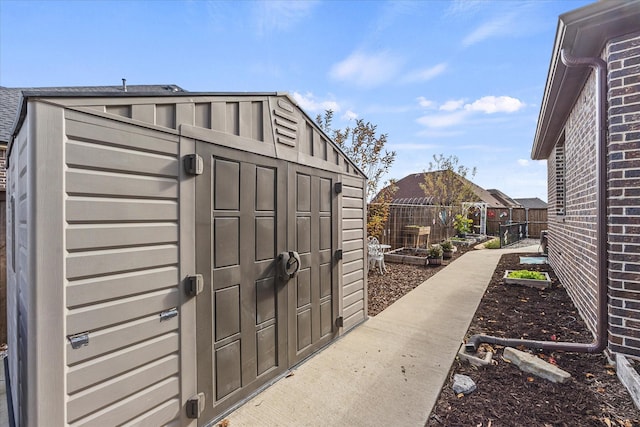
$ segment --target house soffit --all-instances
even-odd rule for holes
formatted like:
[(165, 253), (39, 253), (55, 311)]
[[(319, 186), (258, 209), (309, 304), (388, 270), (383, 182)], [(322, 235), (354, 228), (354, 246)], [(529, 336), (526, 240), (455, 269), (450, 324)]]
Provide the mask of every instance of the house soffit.
[(608, 40), (640, 30), (640, 0), (626, 1), (612, 0), (598, 2), (567, 13), (560, 16), (546, 84), (531, 154), (532, 159), (547, 159), (561, 135), (568, 116), (591, 72), (591, 68), (585, 67), (567, 69), (560, 59), (560, 50), (565, 49), (574, 57), (599, 57)]

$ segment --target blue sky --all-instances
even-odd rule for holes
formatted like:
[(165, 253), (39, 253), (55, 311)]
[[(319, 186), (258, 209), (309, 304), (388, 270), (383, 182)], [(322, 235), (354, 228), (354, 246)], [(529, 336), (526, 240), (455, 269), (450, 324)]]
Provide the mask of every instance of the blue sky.
[(160, 1), (26, 1), (0, 0), (0, 85), (10, 87), (98, 85), (119, 85), (124, 77), (129, 84), (176, 84), (191, 91), (282, 91), (289, 92), (312, 118), (328, 108), (335, 110), (334, 127), (344, 128), (358, 117), (377, 125), (379, 131), (389, 134), (388, 149), (397, 151), (396, 161), (388, 178), (398, 178), (426, 170), (433, 154), (456, 155), (465, 166), (478, 168), (474, 182), (485, 188), (497, 188), (513, 197), (539, 197), (546, 201), (546, 164), (529, 158), (559, 15), (587, 4), (592, 1), (456, 1)]

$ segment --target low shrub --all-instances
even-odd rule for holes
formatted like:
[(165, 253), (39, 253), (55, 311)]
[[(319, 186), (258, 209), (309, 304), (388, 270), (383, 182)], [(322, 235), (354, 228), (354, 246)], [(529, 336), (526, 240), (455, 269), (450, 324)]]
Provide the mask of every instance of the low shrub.
[(509, 278), (522, 279), (545, 280), (547, 280), (545, 275), (539, 272), (527, 270), (516, 270), (509, 273), (508, 276)]
[(440, 245), (432, 245), (428, 250), (428, 258), (441, 258), (443, 255), (443, 251)]
[(494, 239), (489, 241), (484, 244), (484, 247), (488, 249), (498, 249), (501, 247), (499, 239)]

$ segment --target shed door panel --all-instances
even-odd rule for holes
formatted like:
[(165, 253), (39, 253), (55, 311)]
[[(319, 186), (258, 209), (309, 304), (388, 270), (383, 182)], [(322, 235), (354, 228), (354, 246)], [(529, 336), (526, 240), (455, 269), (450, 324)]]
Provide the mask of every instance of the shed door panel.
[[(280, 374), (331, 341), (335, 336), (335, 318), (337, 314), (337, 271), (332, 255), (337, 245), (337, 206), (333, 189), (335, 176), (318, 170), (289, 164), (283, 161), (236, 151), (210, 144), (197, 143), (197, 152), (204, 160), (204, 173), (196, 178), (196, 269), (204, 278), (204, 291), (197, 296), (197, 345), (198, 391), (205, 393), (205, 410), (198, 420), (204, 426)], [(301, 256), (301, 267), (298, 276), (286, 281), (277, 275), (277, 257), (280, 252), (296, 250)]]
[(205, 161), (204, 173), (196, 179), (196, 221), (197, 269), (204, 277), (205, 289), (197, 298), (198, 356), (198, 389), (206, 395), (206, 409), (199, 419), (201, 425), (216, 417), (287, 368), (286, 339), (286, 289), (278, 281), (276, 273), (276, 256), (284, 249), (286, 233), (286, 170), (281, 162), (266, 158), (238, 153), (208, 144), (198, 144), (198, 151)]
[(337, 316), (337, 271), (333, 257), (334, 250), (337, 246), (337, 208), (333, 189), (334, 177), (330, 174), (314, 169), (289, 165), (289, 247), (298, 252), (301, 258), (301, 266), (297, 277), (288, 283), (290, 312), (289, 325), (289, 364), (293, 365), (328, 343), (334, 336), (336, 330), (334, 323)]

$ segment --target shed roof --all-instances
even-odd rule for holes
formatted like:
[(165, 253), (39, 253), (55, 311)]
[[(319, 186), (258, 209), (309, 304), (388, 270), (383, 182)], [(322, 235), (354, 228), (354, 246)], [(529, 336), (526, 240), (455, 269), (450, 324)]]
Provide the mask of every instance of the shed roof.
[(124, 98), (129, 98), (132, 103), (140, 102), (144, 97), (146, 103), (148, 98), (165, 98), (163, 102), (170, 98), (188, 97), (191, 102), (199, 97), (203, 99), (212, 98), (225, 98), (276, 97), (286, 98), (288, 103), (294, 105), (308, 125), (316, 129), (350, 166), (355, 173), (366, 179), (366, 174), (344, 152), (317, 124), (297, 103), (287, 92), (199, 92), (187, 91), (174, 84), (166, 85), (135, 85), (127, 86), (126, 92), (122, 86), (57, 87), (27, 88), (8, 88), (0, 86), (0, 94), (1, 102), (6, 111), (0, 111), (0, 119), (4, 116), (11, 117), (5, 121), (10, 124), (6, 128), (2, 126), (0, 130), (4, 139), (0, 139), (0, 145), (8, 143), (8, 150), (11, 151), (11, 138), (20, 128), (26, 114), (27, 99), (34, 98), (61, 99), (60, 105), (65, 105), (70, 101), (81, 99), (81, 104), (73, 103), (74, 108), (81, 107), (83, 103), (102, 98), (106, 99), (121, 98), (123, 103), (130, 103)]
[(574, 68), (570, 70), (560, 60), (560, 51), (565, 48), (573, 57), (599, 57), (607, 41), (616, 37), (640, 30), (640, 0), (610, 0), (597, 2), (559, 16), (555, 41), (550, 64), (531, 154), (532, 159), (547, 159), (559, 139), (569, 114), (581, 90), (590, 74), (590, 69), (586, 67)]
[(0, 145), (8, 143), (11, 137), (11, 131), (19, 113), (20, 105), (20, 100), (23, 94), (57, 96), (94, 96), (97, 94), (108, 94), (111, 96), (118, 93), (127, 94), (130, 96), (142, 93), (147, 94), (174, 94), (177, 92), (183, 93), (187, 91), (174, 84), (165, 84), (163, 85), (128, 85), (125, 92), (124, 86), (89, 86), (39, 87), (12, 88), (0, 86)]

